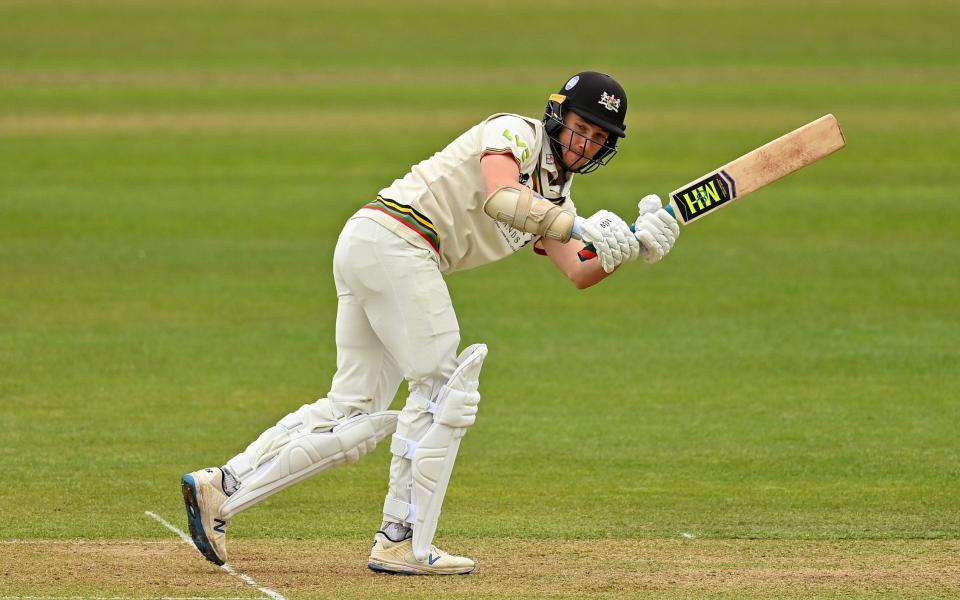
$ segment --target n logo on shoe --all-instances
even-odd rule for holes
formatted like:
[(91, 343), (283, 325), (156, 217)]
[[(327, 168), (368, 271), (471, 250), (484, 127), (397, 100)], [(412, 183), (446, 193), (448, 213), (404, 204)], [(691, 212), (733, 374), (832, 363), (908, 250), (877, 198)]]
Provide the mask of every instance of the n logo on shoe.
[(225, 534), (226, 521), (214, 518), (214, 528), (213, 526), (214, 531)]
[(428, 556), (428, 564), (432, 566), (435, 563), (441, 558), (441, 555), (434, 557), (431, 552)]

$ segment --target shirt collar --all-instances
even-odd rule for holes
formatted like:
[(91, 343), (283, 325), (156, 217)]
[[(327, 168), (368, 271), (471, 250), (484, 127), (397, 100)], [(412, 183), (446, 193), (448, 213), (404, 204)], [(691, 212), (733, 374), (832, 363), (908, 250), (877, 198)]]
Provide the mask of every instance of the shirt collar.
[[(554, 155), (548, 134), (544, 130), (543, 135), (544, 140), (542, 146), (540, 163), (541, 171), (547, 172), (547, 179), (543, 182), (549, 184), (549, 179), (556, 179), (559, 173), (557, 162), (558, 158)], [(568, 196), (574, 174), (567, 172), (565, 181), (559, 194), (564, 197)]]

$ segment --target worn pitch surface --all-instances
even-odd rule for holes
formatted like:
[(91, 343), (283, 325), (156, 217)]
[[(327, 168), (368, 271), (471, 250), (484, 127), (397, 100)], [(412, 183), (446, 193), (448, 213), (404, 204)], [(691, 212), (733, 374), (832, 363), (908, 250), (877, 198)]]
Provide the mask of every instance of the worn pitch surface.
[[(367, 540), (322, 541), (243, 541), (234, 545), (233, 568), (251, 577), (257, 584), (290, 598), (423, 598), (446, 597), (513, 598), (663, 598), (692, 597), (784, 598), (869, 597), (948, 598), (960, 593), (960, 569), (953, 558), (960, 549), (957, 541), (862, 541), (678, 540), (546, 540), (488, 539), (468, 541), (480, 567), (468, 577), (402, 578), (374, 574), (365, 567)], [(65, 541), (0, 545), (0, 558), (14, 569), (6, 584), (4, 594), (18, 596), (118, 596), (139, 598), (209, 596), (216, 597), (264, 597), (263, 593), (218, 569), (179, 541)]]

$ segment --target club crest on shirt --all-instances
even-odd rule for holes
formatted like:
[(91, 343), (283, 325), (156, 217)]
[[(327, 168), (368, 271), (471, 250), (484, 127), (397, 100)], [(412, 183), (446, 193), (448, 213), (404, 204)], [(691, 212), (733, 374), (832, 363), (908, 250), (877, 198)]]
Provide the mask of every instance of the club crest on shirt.
[(621, 100), (610, 94), (603, 92), (600, 99), (598, 103), (605, 107), (608, 110), (615, 112), (619, 112), (619, 108), (621, 103)]

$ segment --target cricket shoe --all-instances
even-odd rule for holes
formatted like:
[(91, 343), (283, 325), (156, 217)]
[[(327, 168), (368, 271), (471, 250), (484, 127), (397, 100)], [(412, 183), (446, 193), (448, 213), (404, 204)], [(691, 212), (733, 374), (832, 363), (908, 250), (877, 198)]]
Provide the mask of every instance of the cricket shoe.
[(223, 474), (220, 468), (207, 468), (184, 475), (181, 482), (190, 534), (195, 545), (202, 555), (210, 561), (218, 565), (223, 565), (227, 560), (226, 543), (226, 534), (227, 520), (220, 518), (222, 506), (228, 497), (223, 488)]
[(398, 542), (391, 541), (383, 532), (379, 532), (375, 535), (373, 547), (368, 562), (368, 567), (375, 572), (392, 574), (411, 575), (443, 575), (466, 574), (472, 572), (476, 566), (475, 562), (471, 559), (466, 557), (451, 555), (432, 546), (426, 560), (422, 561), (417, 560), (412, 550), (412, 536)]

